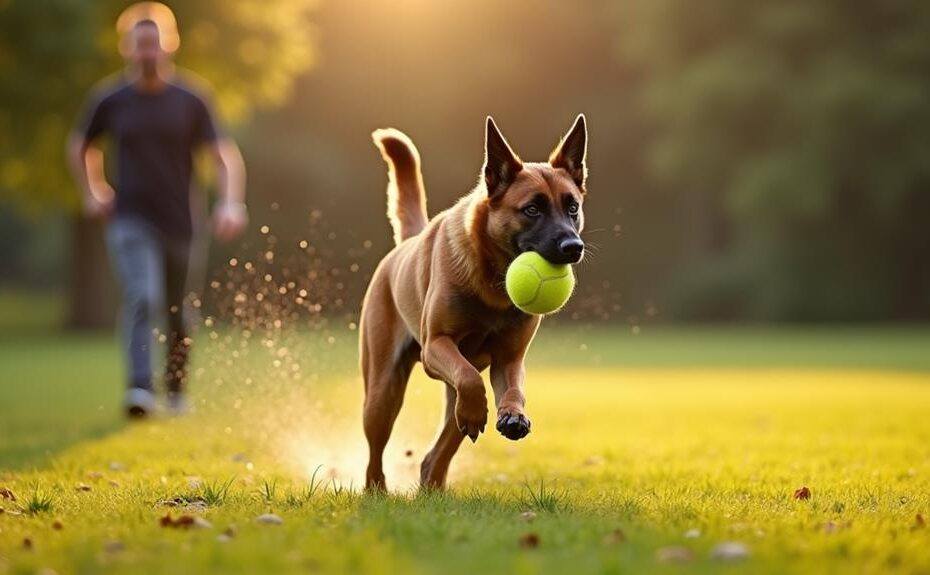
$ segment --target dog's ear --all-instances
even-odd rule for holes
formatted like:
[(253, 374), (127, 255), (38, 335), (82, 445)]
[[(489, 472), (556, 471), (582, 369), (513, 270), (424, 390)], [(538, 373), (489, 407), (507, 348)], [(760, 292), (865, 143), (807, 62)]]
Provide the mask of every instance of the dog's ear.
[(512, 150), (500, 132), (492, 118), (488, 115), (486, 125), (485, 160), (482, 172), (489, 197), (492, 197), (506, 189), (514, 180), (516, 176), (523, 168), (522, 162)]
[(572, 127), (556, 147), (550, 156), (549, 161), (553, 167), (565, 169), (579, 187), (583, 189), (587, 174), (586, 163), (587, 135), (585, 116), (581, 113), (575, 121)]

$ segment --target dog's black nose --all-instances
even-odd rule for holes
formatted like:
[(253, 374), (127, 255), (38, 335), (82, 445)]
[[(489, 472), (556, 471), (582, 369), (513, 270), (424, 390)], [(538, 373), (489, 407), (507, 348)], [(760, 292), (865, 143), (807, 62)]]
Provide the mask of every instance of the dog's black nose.
[(560, 253), (571, 263), (578, 262), (582, 257), (584, 249), (584, 243), (579, 237), (570, 237), (561, 240), (558, 245)]

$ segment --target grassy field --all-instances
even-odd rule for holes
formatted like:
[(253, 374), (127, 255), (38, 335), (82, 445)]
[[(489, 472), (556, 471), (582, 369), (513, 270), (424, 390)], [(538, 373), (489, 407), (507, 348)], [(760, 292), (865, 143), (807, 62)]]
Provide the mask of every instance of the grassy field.
[[(416, 372), (386, 457), (390, 496), (369, 496), (358, 492), (367, 453), (360, 425), (361, 384), (355, 370), (353, 331), (243, 338), (238, 334), (202, 332), (195, 360), (195, 414), (128, 425), (119, 418), (119, 360), (112, 337), (26, 337), (0, 340), (0, 485), (17, 499), (0, 498), (0, 573), (193, 572), (455, 573), (678, 572), (930, 572), (930, 526), (930, 493), (930, 332), (919, 330), (644, 330), (636, 337), (627, 331), (568, 326), (544, 330), (528, 362), (527, 407), (534, 433), (516, 444), (492, 432), (463, 447), (453, 466), (449, 493), (417, 494), (415, 486), (417, 467), (435, 432), (441, 410), (441, 385)], [(192, 527), (161, 525), (166, 515), (199, 518)], [(724, 542), (738, 543), (736, 557), (719, 551)], [(279, 526), (256, 519), (270, 512), (283, 520)], [(810, 488), (810, 499), (792, 497), (801, 486)]]

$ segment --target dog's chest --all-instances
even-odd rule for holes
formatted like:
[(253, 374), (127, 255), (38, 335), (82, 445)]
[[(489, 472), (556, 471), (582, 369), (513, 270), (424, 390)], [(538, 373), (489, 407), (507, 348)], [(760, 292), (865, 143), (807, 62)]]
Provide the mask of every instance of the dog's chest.
[(488, 306), (476, 298), (465, 296), (457, 296), (450, 299), (450, 305), (455, 309), (460, 329), (459, 347), (463, 354), (478, 353), (492, 343), (496, 335), (515, 329), (526, 322), (531, 320), (531, 316), (525, 314), (514, 307), (504, 310), (495, 309)]

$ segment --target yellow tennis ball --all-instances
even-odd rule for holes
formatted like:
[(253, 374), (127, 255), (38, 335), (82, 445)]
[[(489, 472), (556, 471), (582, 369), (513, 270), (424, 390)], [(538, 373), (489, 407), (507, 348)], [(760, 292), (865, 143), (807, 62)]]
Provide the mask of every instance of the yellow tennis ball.
[(572, 294), (575, 283), (572, 267), (566, 264), (552, 264), (536, 252), (524, 252), (515, 259), (508, 268), (505, 281), (506, 290), (513, 303), (521, 310), (527, 313), (539, 315), (552, 313), (563, 307)]

